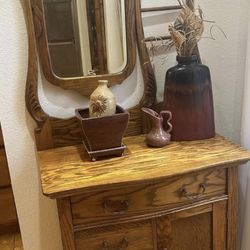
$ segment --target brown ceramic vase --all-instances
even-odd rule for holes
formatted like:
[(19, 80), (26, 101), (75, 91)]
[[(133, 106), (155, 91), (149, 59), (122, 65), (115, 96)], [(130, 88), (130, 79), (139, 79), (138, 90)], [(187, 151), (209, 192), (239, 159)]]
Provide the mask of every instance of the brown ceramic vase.
[(207, 139), (215, 136), (214, 113), (211, 81), (210, 72), (208, 67), (199, 63), (197, 56), (191, 56), (189, 57), (177, 57), (178, 64), (167, 71), (166, 76), (163, 108), (171, 111), (173, 116), (172, 121), (173, 129), (171, 133), (173, 141), (185, 141)]

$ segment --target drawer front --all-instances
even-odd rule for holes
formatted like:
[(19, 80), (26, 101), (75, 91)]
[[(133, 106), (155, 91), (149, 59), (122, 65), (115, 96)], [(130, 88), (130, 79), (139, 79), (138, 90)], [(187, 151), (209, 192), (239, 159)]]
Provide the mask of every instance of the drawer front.
[(10, 226), (13, 226), (18, 224), (17, 216), (16, 211), (14, 200), (13, 193), (11, 188), (3, 188), (1, 189), (0, 190), (0, 231), (2, 231), (6, 228)]
[(4, 148), (0, 148), (0, 187), (7, 186), (11, 184), (9, 173), (7, 160), (6, 155)]
[(150, 222), (147, 221), (143, 222), (117, 225), (99, 228), (79, 232), (75, 234), (75, 238), (76, 250), (150, 250), (154, 249), (153, 236), (152, 228)]
[(121, 220), (130, 216), (137, 216), (141, 214), (148, 214), (163, 210), (174, 208), (207, 198), (214, 197), (226, 194), (226, 169), (222, 169), (218, 170), (212, 170), (195, 174), (186, 175), (186, 176), (173, 178), (163, 182), (152, 184), (135, 186), (120, 190), (111, 190), (87, 194), (88, 195), (76, 196), (71, 198), (71, 202), (73, 218), (73, 225), (79, 225), (88, 226), (106, 222), (112, 220), (116, 221)]

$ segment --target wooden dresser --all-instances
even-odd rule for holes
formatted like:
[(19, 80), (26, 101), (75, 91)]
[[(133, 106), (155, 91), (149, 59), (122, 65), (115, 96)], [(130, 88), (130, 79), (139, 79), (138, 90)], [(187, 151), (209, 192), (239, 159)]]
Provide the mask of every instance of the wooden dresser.
[(0, 126), (0, 234), (9, 232), (18, 231), (19, 229), (18, 221), (16, 211), (15, 205), (11, 183), (9, 172), (7, 159), (4, 144), (1, 128)]
[(58, 148), (39, 152), (42, 187), (44, 195), (57, 200), (64, 250), (191, 250), (236, 250), (237, 194), (237, 169), (240, 164), (247, 162), (250, 158), (250, 153), (220, 136), (207, 140), (191, 142), (173, 142), (165, 148), (155, 149), (146, 147), (143, 136), (125, 137), (125, 143), (128, 147), (124, 157), (94, 162), (90, 162), (84, 150), (81, 145)]

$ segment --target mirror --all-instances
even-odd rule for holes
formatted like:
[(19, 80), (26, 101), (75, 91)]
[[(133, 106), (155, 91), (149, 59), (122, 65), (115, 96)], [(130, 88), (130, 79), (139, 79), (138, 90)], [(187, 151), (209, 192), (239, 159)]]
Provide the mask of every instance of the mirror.
[(166, 70), (171, 67), (175, 64), (176, 54), (174, 49), (169, 50), (167, 44), (169, 43), (170, 35), (168, 28), (170, 24), (174, 21), (179, 14), (181, 7), (179, 4), (178, 0), (167, 0), (169, 1), (161, 0), (154, 1), (146, 0), (140, 0), (141, 4), (141, 19), (142, 25), (143, 35), (141, 39), (145, 41), (145, 43), (148, 59), (152, 68), (152, 74), (154, 75), (156, 88), (157, 89), (156, 96), (156, 102), (158, 103), (163, 100), (164, 86)]
[(126, 32), (125, 7), (124, 0), (43, 0), (43, 8), (45, 20), (47, 42), (52, 70), (55, 75), (62, 78), (101, 75), (117, 73), (123, 70), (127, 63)]
[[(113, 86), (121, 83), (126, 79), (128, 79), (125, 83), (121, 88), (116, 88), (116, 93), (123, 95), (124, 91), (124, 87), (129, 93), (129, 99), (133, 100), (132, 107), (128, 107), (130, 114), (130, 119), (127, 131), (126, 136), (132, 136), (140, 134), (144, 131), (144, 120), (141, 113), (141, 107), (151, 107), (155, 100), (155, 89), (152, 75), (144, 73), (142, 78), (140, 74), (146, 70), (141, 70), (149, 65), (148, 60), (140, 60), (141, 68), (139, 65), (135, 68), (136, 57), (137, 55), (136, 50), (138, 45), (138, 55), (143, 59), (145, 54), (141, 35), (140, 1), (128, 0), (124, 1), (125, 8), (126, 32), (127, 62), (125, 68), (120, 72), (115, 74), (65, 78), (57, 77), (51, 70), (50, 55), (48, 51), (48, 46), (46, 34), (43, 0), (22, 1), (25, 12), (25, 18), (28, 32), (29, 50), (29, 55), (25, 97), (27, 109), (37, 125), (35, 133), (38, 151), (56, 147), (75, 145), (81, 143), (80, 138), (81, 138), (78, 123), (74, 117), (68, 118), (60, 118), (54, 117), (49, 114), (50, 107), (41, 106), (41, 90), (44, 84), (52, 84), (60, 88), (72, 90), (70, 94), (76, 91), (81, 99), (79, 94), (88, 97), (98, 85), (97, 80), (107, 79), (112, 87)], [(54, 90), (53, 97), (61, 101), (68, 100), (60, 97), (64, 90), (51, 86)], [(65, 113), (65, 108), (69, 107), (66, 103), (63, 107), (59, 106), (61, 113)], [(40, 77), (39, 67), (40, 65), (41, 73), (45, 78)], [(129, 79), (128, 78), (133, 71), (133, 75)], [(136, 90), (133, 91), (135, 84)], [(127, 99), (124, 105), (127, 105)], [(37, 63), (39, 58), (40, 64)]]
[(130, 76), (134, 69), (136, 61), (136, 44), (135, 5), (137, 1), (133, 0), (32, 0), (32, 12), (34, 28), (42, 71), (47, 81), (52, 84), (65, 89), (74, 90), (83, 95), (88, 97), (97, 86), (98, 80), (108, 80), (110, 87), (121, 83)]

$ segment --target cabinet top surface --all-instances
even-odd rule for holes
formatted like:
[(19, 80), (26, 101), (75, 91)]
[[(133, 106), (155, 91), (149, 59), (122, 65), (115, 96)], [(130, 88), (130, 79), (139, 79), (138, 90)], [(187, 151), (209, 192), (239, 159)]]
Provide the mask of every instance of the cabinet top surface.
[(82, 145), (52, 149), (38, 152), (39, 163), (40, 167), (43, 193), (52, 198), (58, 198), (73, 195), (81, 192), (119, 187), (123, 187), (129, 184), (149, 183), (174, 176), (180, 175), (191, 172), (204, 170), (209, 168), (221, 166), (227, 164), (238, 164), (246, 162), (250, 159), (250, 152), (249, 152), (218, 135), (214, 138), (206, 140), (187, 142), (171, 142), (171, 144), (163, 148), (150, 148), (146, 146), (144, 141), (145, 135), (137, 136), (125, 138), (124, 142), (127, 146), (124, 157), (118, 157), (94, 162), (90, 162), (89, 158)]

